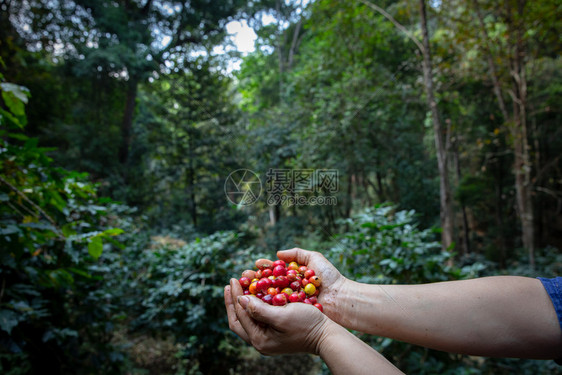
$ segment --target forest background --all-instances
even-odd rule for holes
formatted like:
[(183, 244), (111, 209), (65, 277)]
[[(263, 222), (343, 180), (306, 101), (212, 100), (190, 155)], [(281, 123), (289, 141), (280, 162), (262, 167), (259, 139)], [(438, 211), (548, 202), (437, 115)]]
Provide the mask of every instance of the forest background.
[[(274, 258), (276, 250), (298, 246), (322, 252), (348, 277), (370, 283), (421, 283), (503, 274), (553, 277), (562, 273), (562, 76), (561, 49), (562, 4), (556, 0), (429, 0), (200, 0), (187, 2), (160, 0), (0, 0), (0, 371), (5, 374), (50, 373), (210, 374), (219, 373), (329, 373), (318, 358), (303, 356), (262, 357), (229, 331), (221, 293), (224, 285), (260, 257)], [(559, 371), (555, 362), (471, 357), (445, 353), (357, 333), (408, 374), (553, 374)], [(242, 53), (226, 31), (233, 21), (255, 29), (255, 49)]]

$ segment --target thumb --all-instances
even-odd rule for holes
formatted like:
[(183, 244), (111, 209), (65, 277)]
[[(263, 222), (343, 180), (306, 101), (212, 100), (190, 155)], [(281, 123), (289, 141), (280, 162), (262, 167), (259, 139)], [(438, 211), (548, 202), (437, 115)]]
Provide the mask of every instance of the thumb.
[(266, 303), (255, 297), (242, 296), (239, 298), (239, 302), (246, 311), (250, 317), (251, 317), (255, 320), (269, 325), (276, 326), (278, 322), (279, 316), (279, 307), (275, 307)]
[(295, 261), (301, 265), (306, 265), (310, 262), (310, 258), (313, 253), (314, 252), (298, 248), (295, 248), (287, 250), (281, 250), (277, 252), (278, 258), (286, 262)]

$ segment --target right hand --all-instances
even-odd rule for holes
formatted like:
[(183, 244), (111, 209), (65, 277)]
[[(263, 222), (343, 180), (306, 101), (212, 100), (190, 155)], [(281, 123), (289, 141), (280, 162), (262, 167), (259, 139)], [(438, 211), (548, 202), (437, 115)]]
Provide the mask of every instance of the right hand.
[(322, 279), (321, 291), (318, 297), (318, 301), (322, 304), (325, 314), (336, 322), (342, 321), (345, 314), (342, 308), (342, 304), (341, 297), (345, 294), (349, 280), (342, 275), (321, 253), (297, 248), (279, 251), (277, 253), (278, 258), (288, 263), (295, 260), (299, 265), (304, 265), (313, 270)]
[(224, 292), (225, 302), (230, 329), (248, 343), (252, 345), (262, 354), (269, 355), (302, 352), (320, 354), (321, 343), (329, 336), (334, 323), (315, 307), (302, 303), (291, 303), (284, 306), (272, 306), (253, 296), (245, 296), (237, 279), (231, 279), (230, 285), (226, 286)]

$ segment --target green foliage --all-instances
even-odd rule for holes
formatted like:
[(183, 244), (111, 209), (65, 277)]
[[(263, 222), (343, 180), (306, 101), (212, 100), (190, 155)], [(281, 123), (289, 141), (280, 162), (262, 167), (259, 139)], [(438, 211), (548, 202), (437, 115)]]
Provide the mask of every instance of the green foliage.
[(149, 216), (153, 225), (163, 229), (178, 223), (189, 223), (197, 229), (207, 233), (235, 228), (237, 222), (243, 220), (244, 214), (228, 207), (228, 201), (215, 198), (224, 194), (224, 180), (229, 172), (240, 168), (234, 142), (239, 136), (236, 126), (238, 114), (230, 99), (232, 81), (212, 70), (212, 61), (200, 59), (180, 74), (172, 74), (145, 87), (141, 92), (135, 144), (132, 148), (132, 161), (141, 167), (129, 174), (129, 181), (134, 182), (126, 194), (128, 200), (143, 209)]
[[(0, 298), (0, 337), (2, 357), (0, 367), (9, 369), (17, 361), (29, 361), (30, 366), (19, 368), (24, 372), (50, 369), (55, 372), (66, 371), (73, 368), (77, 362), (87, 367), (110, 370), (119, 366), (119, 357), (106, 338), (111, 325), (110, 308), (99, 293), (97, 287), (104, 274), (97, 261), (106, 246), (107, 251), (119, 243), (112, 238), (123, 231), (111, 227), (111, 206), (97, 198), (94, 185), (87, 181), (86, 175), (54, 167), (44, 148), (38, 147), (38, 140), (24, 135), (21, 131), (27, 120), (22, 109), (27, 100), (28, 91), (22, 87), (4, 82), (0, 85), (6, 110), (2, 109), (0, 120), (0, 200), (0, 255), (2, 265), (0, 269), (1, 287)], [(96, 348), (89, 347), (91, 342), (96, 342)]]
[(223, 348), (232, 342), (225, 316), (224, 307), (223, 290), (229, 279), (251, 266), (251, 248), (244, 246), (244, 236), (233, 232), (222, 232), (194, 240), (177, 247), (172, 244), (154, 245), (150, 248), (128, 247), (126, 251), (127, 266), (125, 271), (120, 268), (124, 259), (119, 259), (119, 263), (112, 266), (118, 277), (123, 277), (122, 291), (131, 330), (138, 332), (147, 332), (155, 336), (173, 335), (177, 343), (181, 344), (181, 357), (187, 359), (190, 367), (197, 365), (202, 373), (209, 373), (224, 367), (224, 362), (214, 362), (213, 358), (221, 357), (221, 361), (230, 360), (234, 366), (236, 358), (225, 358), (226, 353)]
[(330, 258), (337, 264), (342, 264), (341, 269), (348, 277), (362, 282), (391, 284), (396, 283), (424, 283), (442, 281), (476, 276), (484, 267), (480, 264), (476, 263), (469, 267), (461, 269), (452, 266), (454, 254), (442, 250), (440, 243), (436, 241), (437, 231), (429, 229), (420, 230), (416, 222), (416, 215), (414, 211), (399, 211), (395, 206), (388, 204), (378, 205), (342, 222), (350, 228), (347, 232), (339, 236), (337, 244), (330, 249)]
[[(17, 374), (44, 371), (56, 373), (202, 373), (260, 368), (263, 359), (257, 357), (241, 364), (240, 341), (227, 331), (221, 287), (260, 256), (272, 257), (273, 250), (295, 246), (329, 250), (329, 256), (351, 279), (380, 283), (423, 283), (485, 275), (506, 274), (554, 276), (562, 272), (560, 229), (562, 142), (560, 128), (562, 103), (559, 0), (528, 2), (517, 12), (508, 0), (501, 8), (492, 0), (479, 0), (490, 42), (484, 40), (471, 0), (427, 1), (438, 110), (446, 127), (458, 233), (466, 232), (471, 245), (466, 250), (457, 242), (458, 254), (440, 249), (437, 229), (431, 229), (439, 220), (439, 186), (432, 132), (425, 103), (419, 51), (390, 21), (358, 1), (252, 1), (247, 0), (178, 2), (154, 1), (29, 0), (0, 2), (0, 68), (12, 82), (0, 82), (0, 372)], [(236, 208), (224, 198), (224, 179), (237, 168), (249, 168), (264, 176), (269, 169), (338, 169), (337, 204), (332, 206), (268, 206), (262, 199), (250, 207)], [(511, 124), (501, 113), (493, 91), (486, 54), (490, 48), (508, 108), (513, 106), (513, 54), (522, 47), (527, 85), (526, 109), (538, 243), (535, 270), (529, 268), (527, 250), (520, 249), (515, 196)], [(383, 338), (362, 337), (411, 373), (556, 373), (552, 362), (476, 359), (417, 348)], [(221, 71), (230, 64), (227, 55), (217, 56), (213, 46), (223, 38), (226, 23), (244, 11), (257, 33), (256, 51), (242, 58), (241, 69), (232, 76)], [(387, 0), (376, 2), (419, 38), (416, 2)], [(131, 128), (127, 162), (119, 162), (129, 124)], [(259, 11), (272, 14), (277, 22), (262, 26)], [(98, 196), (102, 195), (125, 201), (132, 208)], [(461, 226), (461, 207), (468, 228)]]

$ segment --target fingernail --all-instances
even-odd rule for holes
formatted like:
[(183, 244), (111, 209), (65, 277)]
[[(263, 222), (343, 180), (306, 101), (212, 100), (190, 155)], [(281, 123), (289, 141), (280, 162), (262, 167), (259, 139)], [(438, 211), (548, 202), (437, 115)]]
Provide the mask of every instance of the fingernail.
[(239, 296), (238, 299), (238, 303), (245, 309), (249, 302), (249, 298), (245, 296)]

